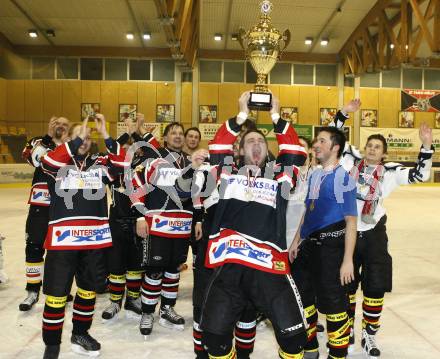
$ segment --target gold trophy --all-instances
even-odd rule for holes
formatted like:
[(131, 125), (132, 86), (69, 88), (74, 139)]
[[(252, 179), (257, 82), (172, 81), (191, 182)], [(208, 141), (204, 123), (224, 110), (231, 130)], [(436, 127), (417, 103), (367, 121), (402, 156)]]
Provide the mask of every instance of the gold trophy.
[(271, 105), (272, 95), (269, 91), (266, 82), (267, 76), (272, 69), (283, 52), (289, 44), (291, 35), (288, 29), (281, 34), (279, 30), (272, 26), (269, 15), (272, 10), (272, 3), (268, 0), (264, 0), (261, 4), (261, 13), (259, 22), (248, 31), (240, 28), (238, 38), (241, 46), (245, 51), (246, 58), (250, 63), (257, 74), (257, 82), (251, 95), (248, 105), (249, 109), (267, 111), (271, 109)]

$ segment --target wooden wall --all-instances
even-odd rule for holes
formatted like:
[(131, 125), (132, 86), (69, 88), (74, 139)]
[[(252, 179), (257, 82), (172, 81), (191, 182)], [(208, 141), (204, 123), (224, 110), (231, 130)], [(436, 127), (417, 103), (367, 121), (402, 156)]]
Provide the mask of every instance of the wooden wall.
[(156, 104), (175, 104), (175, 83), (166, 83), (113, 81), (45, 80), (8, 80), (6, 88), (7, 99), (6, 104), (6, 116), (8, 123), (20, 127), (25, 127), (30, 137), (44, 133), (49, 119), (53, 115), (66, 117), (72, 122), (81, 122), (81, 103), (100, 103), (102, 112), (110, 123), (111, 134), (115, 136), (116, 128), (116, 123), (118, 119), (119, 104), (138, 104), (138, 111), (144, 113), (147, 122), (155, 122)]
[[(81, 103), (100, 102), (102, 112), (110, 123), (111, 134), (115, 136), (119, 104), (137, 103), (139, 112), (144, 113), (148, 122), (155, 121), (157, 104), (175, 104), (175, 83), (123, 81), (39, 80), (6, 80), (0, 78), (0, 125), (6, 121), (11, 125), (18, 127), (25, 127), (29, 137), (39, 135), (46, 132), (48, 119), (53, 115), (64, 116), (73, 122), (80, 122)], [(298, 107), (299, 124), (319, 125), (319, 111), (321, 107), (338, 107), (338, 88), (323, 86), (299, 86), (273, 85), (269, 88), (280, 98), (281, 106)], [(243, 91), (252, 89), (252, 85), (233, 83), (216, 84), (208, 83), (199, 83), (199, 105), (218, 105), (218, 121), (222, 122), (238, 113), (238, 98)], [(360, 88), (360, 95), (363, 109), (378, 109), (378, 127), (397, 127), (397, 119), (400, 106), (400, 89)], [(181, 121), (187, 129), (192, 125), (192, 83), (182, 83), (181, 100)], [(433, 113), (415, 113), (417, 127), (423, 120), (431, 126), (435, 125)], [(344, 87), (344, 103), (354, 98), (354, 88)], [(271, 123), (268, 112), (259, 112), (258, 123)], [(354, 125), (351, 118), (347, 125)]]

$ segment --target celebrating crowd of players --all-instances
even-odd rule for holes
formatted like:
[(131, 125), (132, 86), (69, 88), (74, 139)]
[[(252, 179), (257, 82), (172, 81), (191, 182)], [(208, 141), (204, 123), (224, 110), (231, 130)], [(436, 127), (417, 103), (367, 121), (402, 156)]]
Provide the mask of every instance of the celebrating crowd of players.
[[(385, 293), (392, 290), (392, 262), (387, 248), (386, 215), (381, 201), (400, 185), (426, 181), (429, 177), (433, 150), (431, 129), (424, 123), (420, 129), (421, 150), (415, 166), (407, 169), (396, 163), (384, 163), (388, 144), (381, 134), (368, 137), (364, 155), (347, 143), (341, 129), (350, 112), (359, 110), (360, 100), (350, 101), (336, 116), (333, 126), (321, 129), (312, 144), (297, 135), (292, 125), (279, 117), (279, 100), (273, 95), (271, 115), (279, 150), (276, 158), (270, 153), (265, 136), (247, 119), (249, 91), (239, 98), (239, 113), (221, 126), (206, 150), (198, 148), (201, 135), (197, 128), (184, 129), (180, 123), (171, 123), (165, 128), (162, 147), (144, 124), (142, 114), (136, 120), (126, 119), (126, 132), (115, 141), (107, 133), (104, 115), (99, 114), (71, 127), (66, 118), (51, 118), (46, 136), (30, 140), (23, 151), (25, 159), (35, 167), (26, 226), (26, 297), (18, 309), (28, 312), (38, 300), (41, 285), (46, 296), (42, 322), (45, 359), (58, 358), (67, 301), (73, 300), (72, 351), (91, 356), (99, 355), (100, 343), (89, 334), (95, 308), (96, 293), (109, 292), (109, 302), (102, 314), (103, 320), (115, 320), (122, 308), (133, 318), (138, 319), (141, 334), (148, 337), (153, 331), (156, 307), (159, 303), (159, 324), (173, 330), (184, 330), (185, 319), (174, 310), (178, 294), (180, 275), (191, 243), (193, 257), (193, 336), (195, 357), (218, 359), (249, 358), (253, 350), (258, 316), (270, 321), (279, 346), (278, 357), (287, 359), (320, 358), (317, 337), (318, 311), (326, 317), (328, 359), (346, 358), (354, 343), (355, 294), (360, 283), (364, 295), (361, 343), (365, 354), (373, 359), (381, 356), (374, 337), (379, 328)], [(107, 148), (106, 154), (92, 153), (89, 122), (93, 121)], [(111, 193), (112, 201), (108, 215), (107, 190)], [(77, 293), (70, 295), (74, 278)]]

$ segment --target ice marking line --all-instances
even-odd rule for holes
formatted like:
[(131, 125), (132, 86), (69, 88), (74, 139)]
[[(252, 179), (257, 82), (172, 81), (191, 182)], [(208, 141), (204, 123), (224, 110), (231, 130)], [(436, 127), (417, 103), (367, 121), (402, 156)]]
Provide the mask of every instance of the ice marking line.
[(440, 348), (438, 347), (429, 340), (422, 334), (413, 326), (401, 316), (399, 314), (389, 307), (387, 307), (387, 311), (388, 310), (392, 313), (399, 319), (403, 322), (420, 337), (429, 344), (438, 352), (440, 353)]

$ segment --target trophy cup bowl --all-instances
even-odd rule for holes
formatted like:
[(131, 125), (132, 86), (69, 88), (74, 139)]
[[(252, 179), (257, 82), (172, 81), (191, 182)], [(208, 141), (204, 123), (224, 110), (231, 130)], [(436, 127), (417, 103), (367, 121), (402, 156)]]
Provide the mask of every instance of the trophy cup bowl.
[(258, 110), (269, 111), (271, 108), (272, 95), (267, 87), (266, 80), (268, 75), (285, 49), (288, 45), (290, 41), (290, 31), (286, 30), (281, 35), (280, 31), (271, 25), (271, 19), (269, 15), (272, 10), (272, 5), (269, 0), (264, 0), (261, 4), (261, 13), (259, 22), (248, 31), (241, 28), (238, 37), (240, 45), (245, 51), (246, 58), (250, 63), (257, 74), (257, 82), (254, 88), (250, 95), (248, 106), (250, 110)]

